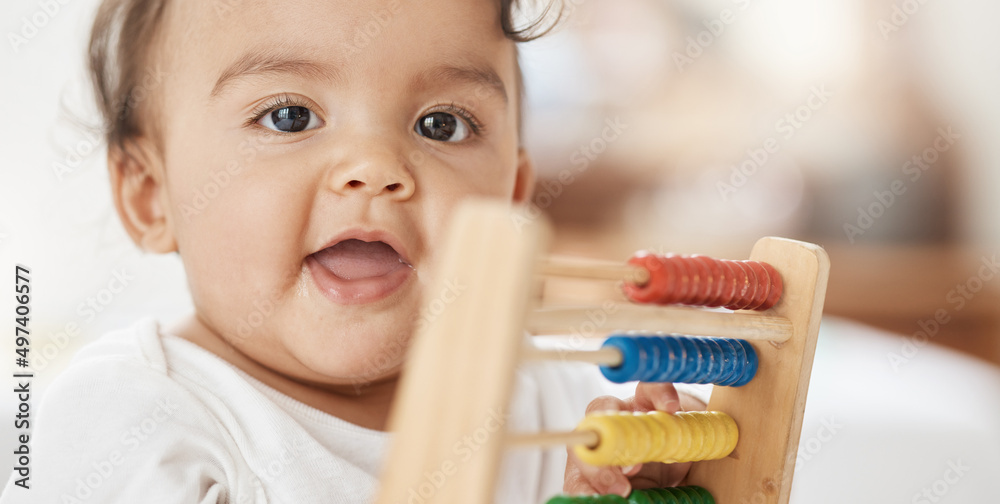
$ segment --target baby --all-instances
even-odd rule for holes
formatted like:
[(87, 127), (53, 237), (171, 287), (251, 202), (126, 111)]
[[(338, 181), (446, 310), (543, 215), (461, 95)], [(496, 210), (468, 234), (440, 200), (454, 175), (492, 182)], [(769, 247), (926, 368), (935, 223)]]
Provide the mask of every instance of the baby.
[[(520, 143), (522, 88), (515, 44), (545, 30), (537, 24), (519, 32), (512, 21), (515, 0), (216, 0), (105, 0), (97, 14), (89, 55), (99, 103), (106, 121), (111, 188), (118, 214), (131, 239), (146, 252), (181, 254), (196, 313), (172, 328), (147, 319), (86, 346), (47, 392), (32, 436), (35, 468), (30, 491), (8, 484), (0, 503), (160, 502), (164, 503), (365, 502), (373, 497), (387, 440), (386, 421), (427, 280), (432, 277), (445, 225), (455, 205), (469, 195), (525, 203), (533, 188), (533, 165)], [(521, 395), (511, 412), (512, 425), (543, 428), (578, 420), (585, 409), (675, 410), (699, 405), (669, 385), (640, 384), (630, 400), (602, 396), (596, 377), (567, 368), (520, 375)], [(534, 503), (556, 492), (629, 494), (631, 487), (674, 485), (686, 472), (686, 466), (653, 464), (622, 469), (589, 467), (563, 451), (561, 458), (529, 453), (530, 464), (507, 464), (497, 499)]]

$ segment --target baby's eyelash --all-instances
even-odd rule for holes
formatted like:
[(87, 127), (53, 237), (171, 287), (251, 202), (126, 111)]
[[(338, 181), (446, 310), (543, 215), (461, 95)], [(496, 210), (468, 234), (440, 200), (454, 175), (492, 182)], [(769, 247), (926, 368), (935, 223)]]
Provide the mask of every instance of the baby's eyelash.
[(252, 126), (269, 113), (282, 108), (295, 106), (307, 108), (315, 113), (314, 105), (310, 103), (292, 96), (282, 94), (270, 98), (253, 109), (245, 122), (245, 126)]
[[(314, 108), (313, 104), (286, 94), (282, 94), (270, 98), (253, 109), (245, 122), (245, 126), (252, 126), (262, 119), (265, 115), (281, 108), (297, 106), (312, 109)], [(438, 104), (427, 113), (443, 111), (457, 115), (467, 122), (475, 134), (480, 135), (484, 133), (486, 129), (484, 124), (479, 121), (471, 112), (459, 106), (454, 102)]]
[(468, 123), (475, 134), (480, 135), (484, 133), (486, 129), (484, 124), (483, 124), (469, 111), (459, 106), (454, 101), (446, 104), (440, 104), (431, 109), (428, 113), (439, 112), (448, 112), (457, 115), (463, 119)]

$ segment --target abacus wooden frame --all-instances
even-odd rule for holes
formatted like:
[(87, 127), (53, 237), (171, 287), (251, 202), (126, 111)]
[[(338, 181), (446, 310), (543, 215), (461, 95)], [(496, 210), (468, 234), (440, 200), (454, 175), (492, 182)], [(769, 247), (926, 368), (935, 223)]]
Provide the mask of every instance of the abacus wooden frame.
[[(503, 422), (512, 387), (514, 368), (523, 355), (525, 326), (558, 331), (553, 318), (528, 312), (538, 296), (537, 261), (548, 240), (548, 225), (495, 202), (469, 201), (455, 214), (438, 274), (428, 292), (442, 292), (446, 281), (467, 288), (416, 334), (389, 422), (394, 436), (385, 464), (377, 504), (416, 502), (424, 504), (485, 504), (492, 501), (496, 476), (507, 437)], [(784, 292), (778, 304), (765, 312), (715, 313), (693, 308), (634, 307), (625, 312), (642, 317), (641, 329), (683, 333), (670, 320), (681, 320), (680, 328), (697, 327), (702, 335), (752, 338), (759, 357), (759, 372), (751, 383), (739, 388), (715, 387), (708, 409), (729, 413), (740, 427), (740, 441), (729, 458), (694, 463), (686, 483), (706, 487), (720, 504), (745, 502), (787, 504), (829, 269), (827, 254), (816, 245), (779, 238), (762, 238), (754, 247), (750, 259), (771, 263), (783, 277)], [(484, 432), (489, 435), (471, 456), (455, 449), (464, 437)]]

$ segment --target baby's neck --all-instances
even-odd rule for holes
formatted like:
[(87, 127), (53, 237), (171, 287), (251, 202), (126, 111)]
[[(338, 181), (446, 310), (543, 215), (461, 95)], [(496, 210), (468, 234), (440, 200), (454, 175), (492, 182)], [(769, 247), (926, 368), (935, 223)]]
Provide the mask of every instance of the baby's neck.
[(383, 381), (367, 384), (362, 388), (352, 385), (333, 385), (306, 381), (283, 374), (262, 365), (232, 345), (214, 332), (196, 316), (191, 315), (166, 331), (196, 344), (229, 362), (261, 382), (307, 405), (364, 428), (383, 431), (387, 429), (388, 414), (394, 397), (398, 379), (397, 375)]

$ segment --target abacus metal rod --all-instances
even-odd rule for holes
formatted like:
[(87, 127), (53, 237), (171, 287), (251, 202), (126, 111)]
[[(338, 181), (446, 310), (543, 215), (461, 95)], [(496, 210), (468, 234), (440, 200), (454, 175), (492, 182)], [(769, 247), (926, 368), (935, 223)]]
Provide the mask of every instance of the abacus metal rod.
[[(542, 308), (529, 313), (526, 328), (530, 333), (552, 335), (592, 332), (594, 336), (602, 336), (615, 330), (648, 331), (733, 338), (758, 341), (785, 342), (793, 336), (793, 326), (787, 318), (743, 312), (721, 312), (685, 307), (670, 307), (624, 304), (616, 304), (597, 307), (564, 307)], [(585, 331), (584, 324), (594, 325), (596, 329)]]
[(622, 364), (623, 358), (621, 351), (616, 348), (610, 347), (604, 347), (593, 349), (582, 350), (568, 349), (544, 349), (529, 345), (523, 350), (522, 358), (529, 360), (568, 361), (584, 362), (592, 364), (612, 366), (618, 366)]
[(623, 263), (556, 256), (551, 256), (540, 262), (539, 271), (541, 275), (601, 280), (623, 281), (640, 285), (646, 284), (650, 278), (650, 274), (645, 268), (628, 265)]
[(591, 448), (596, 447), (600, 442), (600, 436), (596, 431), (590, 430), (577, 430), (573, 431), (565, 431), (561, 432), (557, 431), (529, 433), (513, 433), (509, 435), (507, 443), (509, 447), (538, 447), (571, 446), (584, 445)]

